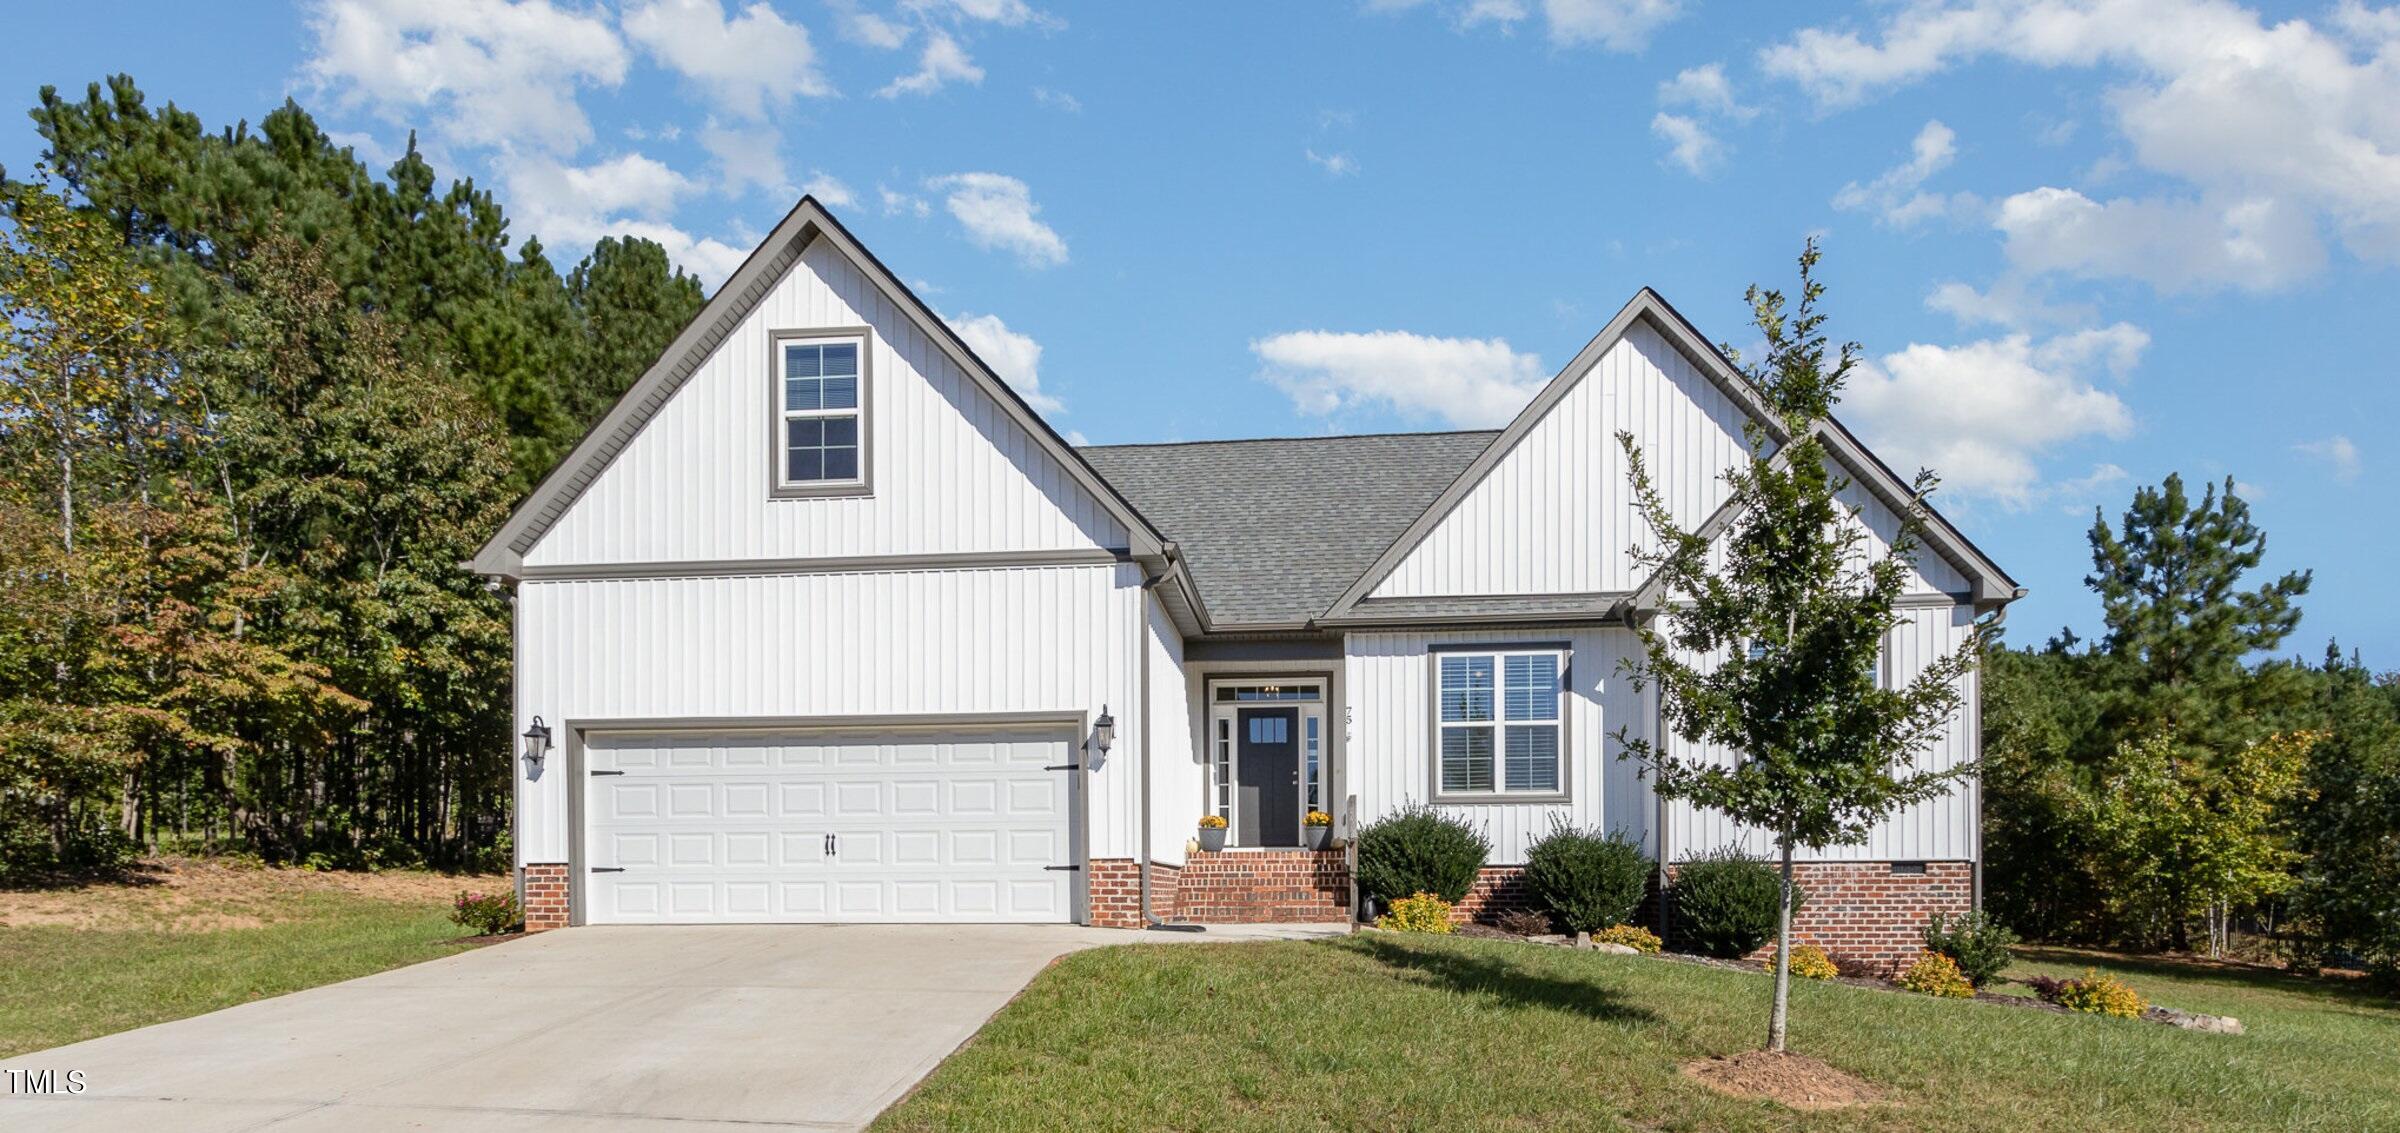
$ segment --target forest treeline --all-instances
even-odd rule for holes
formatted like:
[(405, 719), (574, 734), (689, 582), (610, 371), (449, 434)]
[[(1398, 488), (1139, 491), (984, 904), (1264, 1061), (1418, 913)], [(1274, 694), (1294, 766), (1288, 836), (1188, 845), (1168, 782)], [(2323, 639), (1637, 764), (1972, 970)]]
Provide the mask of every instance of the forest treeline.
[(238, 847), (274, 860), (336, 866), (495, 864), (506, 860), (510, 663), (507, 599), (460, 568), (510, 508), (699, 310), (704, 289), (649, 240), (607, 239), (562, 273), (533, 238), (514, 240), (501, 204), (470, 180), (442, 178), (414, 145), (378, 175), (289, 101), (258, 122), (213, 130), (174, 104), (153, 109), (130, 77), (116, 76), (74, 100), (45, 87), (30, 113), (46, 146), (36, 168), (0, 172), (0, 299), (7, 307), (0, 368), (0, 879), (108, 865), (140, 847)]
[[(443, 180), (412, 144), (378, 175), (289, 101), (258, 123), (213, 130), (171, 104), (155, 111), (122, 75), (71, 100), (45, 88), (31, 114), (47, 147), (36, 169), (0, 171), (0, 473), (0, 882), (105, 867), (143, 849), (235, 849), (317, 866), (502, 866), (508, 859), (510, 639), (506, 598), (460, 568), (511, 507), (699, 310), (704, 290), (647, 240), (605, 239), (563, 274), (472, 180)], [(1986, 904), (2030, 938), (2151, 947), (2226, 947), (2238, 931), (2271, 935), (2294, 960), (2400, 967), (2400, 682), (2329, 645), (2319, 661), (2291, 656), (2309, 576), (2257, 577), (2266, 540), (2229, 481), (2193, 497), (2176, 478), (2137, 492), (2115, 524), (2094, 517), (2090, 585), (2104, 610), (2099, 635), (2011, 649), (1994, 633), (1981, 660)]]

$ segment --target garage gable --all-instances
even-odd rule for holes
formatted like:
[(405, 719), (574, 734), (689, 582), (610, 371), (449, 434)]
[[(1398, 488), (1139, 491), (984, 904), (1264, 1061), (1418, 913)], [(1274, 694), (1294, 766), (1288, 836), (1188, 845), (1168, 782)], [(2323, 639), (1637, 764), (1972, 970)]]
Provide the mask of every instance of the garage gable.
[[(469, 565), (480, 573), (512, 578), (570, 575), (593, 567), (706, 569), (710, 564), (767, 560), (890, 559), (1074, 552), (1145, 556), (1159, 553), (1159, 535), (942, 321), (811, 198), (802, 201), (711, 300), (668, 350), (521, 506)], [(845, 461), (846, 491), (795, 490), (792, 423), (814, 427), (814, 419), (786, 412), (824, 393), (813, 384), (787, 392), (784, 381), (819, 363), (818, 342), (839, 351), (856, 384), (840, 391), (854, 410), (831, 457)]]

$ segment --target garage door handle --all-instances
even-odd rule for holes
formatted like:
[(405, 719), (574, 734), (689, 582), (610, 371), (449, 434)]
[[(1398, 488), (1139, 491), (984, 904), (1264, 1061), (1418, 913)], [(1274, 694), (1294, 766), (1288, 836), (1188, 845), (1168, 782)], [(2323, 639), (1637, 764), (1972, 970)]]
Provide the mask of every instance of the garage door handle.
[(591, 867), (590, 872), (595, 873), (607, 873), (624, 872), (626, 871), (624, 867)]

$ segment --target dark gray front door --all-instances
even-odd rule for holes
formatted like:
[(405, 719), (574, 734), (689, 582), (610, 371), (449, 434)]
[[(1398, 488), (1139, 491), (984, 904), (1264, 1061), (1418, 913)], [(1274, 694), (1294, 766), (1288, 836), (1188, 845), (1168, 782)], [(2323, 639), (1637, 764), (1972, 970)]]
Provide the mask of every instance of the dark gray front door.
[(1236, 810), (1238, 824), (1234, 841), (1236, 845), (1287, 847), (1299, 845), (1298, 787), (1298, 712), (1297, 708), (1244, 708), (1237, 713)]

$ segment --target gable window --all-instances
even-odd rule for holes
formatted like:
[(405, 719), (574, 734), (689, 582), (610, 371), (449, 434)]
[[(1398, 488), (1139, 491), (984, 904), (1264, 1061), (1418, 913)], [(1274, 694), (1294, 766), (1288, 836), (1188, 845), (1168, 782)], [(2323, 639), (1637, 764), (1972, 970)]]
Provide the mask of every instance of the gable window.
[(1555, 795), (1563, 793), (1562, 739), (1565, 657), (1563, 650), (1538, 650), (1436, 653), (1436, 787), (1441, 795)]
[(866, 482), (867, 341), (863, 333), (807, 334), (778, 335), (774, 340), (777, 422), (776, 487), (795, 494), (864, 489)]

